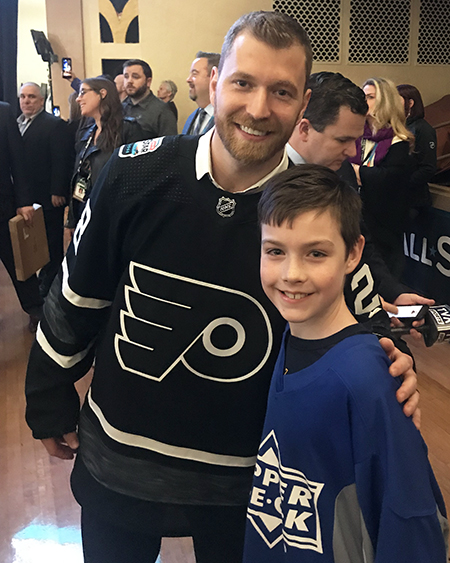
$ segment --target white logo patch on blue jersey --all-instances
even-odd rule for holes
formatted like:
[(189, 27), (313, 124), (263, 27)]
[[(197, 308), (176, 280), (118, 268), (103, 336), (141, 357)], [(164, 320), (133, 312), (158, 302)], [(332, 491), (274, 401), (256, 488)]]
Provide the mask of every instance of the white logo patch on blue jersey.
[(323, 554), (321, 527), (317, 503), (324, 484), (309, 480), (301, 471), (283, 466), (278, 442), (273, 429), (261, 443), (255, 469), (254, 480), (247, 516), (254, 527), (269, 548), (273, 547), (283, 540), (285, 545), (300, 549), (309, 549)]
[(164, 137), (158, 137), (160, 138), (149, 139), (137, 142), (133, 144), (122, 145), (119, 150), (119, 157), (124, 158), (130, 157), (131, 158), (156, 151), (162, 144)]

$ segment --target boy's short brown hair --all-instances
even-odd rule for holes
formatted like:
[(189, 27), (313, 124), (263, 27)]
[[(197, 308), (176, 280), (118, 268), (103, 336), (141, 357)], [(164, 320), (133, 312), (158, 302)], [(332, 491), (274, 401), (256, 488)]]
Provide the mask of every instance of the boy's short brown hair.
[(276, 226), (280, 226), (286, 222), (291, 226), (296, 218), (304, 212), (315, 211), (319, 214), (328, 210), (337, 222), (346, 248), (347, 256), (360, 237), (361, 209), (361, 201), (357, 192), (348, 184), (340, 179), (335, 172), (323, 166), (312, 164), (305, 164), (293, 167), (273, 177), (266, 182), (258, 207), (258, 214), (260, 223)]

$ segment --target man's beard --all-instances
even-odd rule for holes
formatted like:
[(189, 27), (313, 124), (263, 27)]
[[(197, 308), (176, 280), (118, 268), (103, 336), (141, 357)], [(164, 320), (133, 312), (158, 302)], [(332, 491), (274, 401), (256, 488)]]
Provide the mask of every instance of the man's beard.
[(189, 89), (189, 97), (192, 101), (196, 101), (197, 99), (197, 95), (195, 89)]
[[(215, 128), (224, 146), (234, 159), (245, 164), (257, 164), (265, 162), (273, 157), (284, 148), (290, 137), (292, 131), (283, 131), (280, 124), (271, 120), (254, 120), (248, 117), (244, 118), (237, 118), (236, 114), (224, 117), (220, 117), (220, 113), (215, 113)], [(236, 129), (236, 123), (255, 130), (262, 131), (270, 131), (270, 134), (266, 140), (261, 142), (248, 140), (239, 137), (239, 133)]]
[(148, 86), (146, 85), (144, 85), (139, 88), (132, 94), (127, 92), (127, 93), (132, 99), (135, 98), (140, 98), (144, 97), (148, 90)]

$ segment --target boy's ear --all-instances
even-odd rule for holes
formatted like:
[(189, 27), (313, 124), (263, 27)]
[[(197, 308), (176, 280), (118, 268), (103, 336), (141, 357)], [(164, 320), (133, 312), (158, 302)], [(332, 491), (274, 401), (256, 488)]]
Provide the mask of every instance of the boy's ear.
[(347, 262), (346, 275), (352, 272), (360, 262), (365, 243), (365, 239), (364, 239), (363, 235), (360, 235), (357, 241), (353, 247), (350, 251), (348, 257)]

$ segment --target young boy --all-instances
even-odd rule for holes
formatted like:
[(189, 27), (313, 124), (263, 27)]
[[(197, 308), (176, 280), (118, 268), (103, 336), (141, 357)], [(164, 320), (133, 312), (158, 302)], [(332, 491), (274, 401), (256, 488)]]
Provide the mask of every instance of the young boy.
[(325, 167), (304, 164), (288, 170), (270, 180), (262, 195), (259, 208), (262, 233), (261, 280), (265, 292), (289, 324), (273, 375), (262, 440), (259, 451), (249, 505), (244, 563), (276, 563), (287, 562), (310, 563), (446, 563), (445, 506), (427, 458), (426, 446), (411, 420), (405, 417), (395, 397), (397, 383), (388, 372), (389, 362), (375, 337), (359, 325), (345, 304), (343, 290), (345, 278), (358, 264), (365, 241), (359, 231), (361, 206), (358, 194)]

